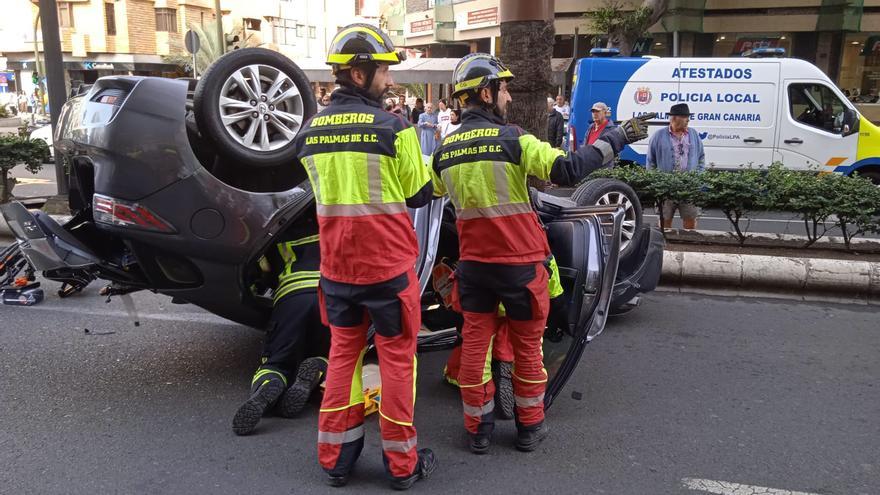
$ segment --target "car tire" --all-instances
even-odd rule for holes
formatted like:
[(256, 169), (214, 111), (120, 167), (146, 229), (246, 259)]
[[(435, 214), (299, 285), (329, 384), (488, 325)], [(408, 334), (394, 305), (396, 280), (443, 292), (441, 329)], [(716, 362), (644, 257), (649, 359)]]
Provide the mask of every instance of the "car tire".
[(859, 172), (860, 177), (868, 178), (874, 185), (880, 186), (880, 171), (868, 171), (864, 172)]
[(615, 179), (603, 178), (587, 180), (580, 184), (571, 195), (571, 200), (580, 206), (601, 206), (622, 205), (625, 210), (622, 233), (620, 253), (620, 258), (624, 259), (637, 249), (642, 234), (643, 212), (641, 204), (634, 190), (624, 182)]
[(294, 139), (304, 123), (316, 113), (316, 101), (307, 77), (295, 63), (281, 53), (261, 48), (244, 48), (227, 53), (209, 66), (196, 86), (193, 98), (194, 115), (201, 134), (213, 142), (218, 152), (231, 161), (252, 167), (272, 167), (291, 162), (295, 158)]

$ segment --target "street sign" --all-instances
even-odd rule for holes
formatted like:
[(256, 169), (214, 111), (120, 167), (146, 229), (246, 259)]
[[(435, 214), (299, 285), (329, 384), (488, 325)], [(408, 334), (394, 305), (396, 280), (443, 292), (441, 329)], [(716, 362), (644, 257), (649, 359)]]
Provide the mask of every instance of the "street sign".
[(190, 53), (194, 54), (198, 52), (200, 48), (200, 40), (197, 34), (192, 30), (188, 30), (185, 35), (184, 41), (186, 50)]

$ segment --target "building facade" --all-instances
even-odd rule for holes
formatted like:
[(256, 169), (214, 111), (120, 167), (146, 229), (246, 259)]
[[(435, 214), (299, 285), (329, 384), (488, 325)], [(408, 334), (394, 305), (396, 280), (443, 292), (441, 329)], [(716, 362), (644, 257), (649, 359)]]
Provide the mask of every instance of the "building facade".
[[(637, 44), (642, 55), (671, 56), (740, 56), (744, 51), (758, 47), (784, 47), (789, 56), (805, 59), (817, 65), (843, 88), (864, 93), (876, 92), (880, 86), (880, 0), (670, 0), (669, 10), (662, 20)], [(460, 56), (473, 51), (497, 52), (500, 46), (499, 0), (383, 0), (381, 24), (389, 30), (398, 44), (422, 51), (428, 57)], [(555, 0), (555, 37), (554, 58), (577, 58), (587, 56), (591, 47), (604, 46), (605, 36), (593, 31), (586, 14), (604, 5), (603, 0)], [(632, 0), (629, 4), (640, 4), (640, 0)]]
[[(122, 74), (176, 77), (188, 75), (177, 61), (187, 59), (183, 39), (186, 32), (195, 25), (202, 26), (209, 35), (213, 35), (212, 23), (216, 22), (213, 0), (58, 0), (58, 11), (65, 75), (68, 83), (79, 81), (90, 83), (105, 75)], [(338, 28), (352, 22), (378, 23), (378, 0), (221, 0), (223, 32), (240, 34), (240, 45), (261, 46), (277, 50), (296, 60), (325, 57), (327, 47)], [(39, 13), (35, 0), (4, 0), (4, 14), (0, 20), (0, 82), (7, 81), (5, 87), (0, 84), (0, 91), (21, 89), (29, 93), (33, 91), (32, 74), (36, 69), (35, 42), (38, 54), (42, 56), (42, 34), (34, 27)]]

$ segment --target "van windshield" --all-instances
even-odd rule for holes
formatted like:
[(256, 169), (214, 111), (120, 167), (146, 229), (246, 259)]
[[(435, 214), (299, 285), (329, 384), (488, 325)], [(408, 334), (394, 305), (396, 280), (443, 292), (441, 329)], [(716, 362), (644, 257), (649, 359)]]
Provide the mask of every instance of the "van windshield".
[(840, 134), (843, 129), (844, 111), (846, 107), (843, 103), (831, 89), (824, 85), (816, 83), (794, 83), (789, 85), (788, 90), (790, 111), (793, 118), (799, 122), (834, 134)]

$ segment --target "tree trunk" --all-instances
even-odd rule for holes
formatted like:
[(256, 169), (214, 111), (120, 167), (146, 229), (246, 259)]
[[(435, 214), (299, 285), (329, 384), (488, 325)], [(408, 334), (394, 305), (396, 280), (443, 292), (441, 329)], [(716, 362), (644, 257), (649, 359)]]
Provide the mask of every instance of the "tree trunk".
[(519, 126), (543, 140), (547, 140), (547, 96), (552, 90), (550, 61), (553, 49), (555, 30), (552, 20), (553, 12), (553, 2), (545, 0), (531, 2), (519, 2), (511, 0), (502, 0), (501, 5), (502, 21), (500, 25), (501, 37), (501, 51), (499, 57), (516, 77), (509, 86), (513, 101), (508, 108), (508, 121)]
[(14, 177), (9, 176), (7, 168), (0, 170), (0, 204), (4, 204), (8, 202), (13, 198), (12, 193), (12, 189), (14, 188), (16, 181)]

